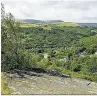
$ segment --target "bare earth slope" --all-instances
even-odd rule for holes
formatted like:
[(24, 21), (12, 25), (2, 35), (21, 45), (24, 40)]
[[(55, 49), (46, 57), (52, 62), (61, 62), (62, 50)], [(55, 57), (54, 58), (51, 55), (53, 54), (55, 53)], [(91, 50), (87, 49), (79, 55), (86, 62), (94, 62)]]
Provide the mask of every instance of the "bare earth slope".
[(12, 79), (7, 77), (8, 85), (8, 86), (14, 90), (15, 91), (11, 94), (97, 94), (97, 83), (96, 83), (82, 79), (78, 79), (77, 77), (77, 79), (63, 78), (54, 76), (50, 76), (46, 74), (42, 75), (44, 76), (39, 77), (35, 76), (31, 76), (25, 75), (26, 78), (16, 78), (16, 77)]

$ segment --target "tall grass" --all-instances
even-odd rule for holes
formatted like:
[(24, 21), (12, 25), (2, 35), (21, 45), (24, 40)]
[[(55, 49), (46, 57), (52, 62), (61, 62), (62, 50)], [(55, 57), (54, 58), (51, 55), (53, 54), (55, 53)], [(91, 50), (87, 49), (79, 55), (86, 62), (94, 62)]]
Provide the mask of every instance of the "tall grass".
[(1, 94), (2, 94), (6, 95), (11, 94), (12, 91), (13, 90), (9, 88), (6, 80), (5, 79), (4, 73), (2, 71), (1, 76)]

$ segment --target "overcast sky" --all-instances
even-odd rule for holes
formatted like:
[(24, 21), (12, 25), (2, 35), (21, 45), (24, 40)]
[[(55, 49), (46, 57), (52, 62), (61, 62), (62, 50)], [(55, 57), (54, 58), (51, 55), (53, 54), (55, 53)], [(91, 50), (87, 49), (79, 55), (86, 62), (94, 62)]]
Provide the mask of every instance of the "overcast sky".
[(5, 10), (6, 12), (10, 12), (14, 15), (16, 19), (29, 19), (46, 20), (62, 20), (68, 22), (96, 22), (97, 24), (97, 0), (2, 0), (2, 2), (5, 6)]

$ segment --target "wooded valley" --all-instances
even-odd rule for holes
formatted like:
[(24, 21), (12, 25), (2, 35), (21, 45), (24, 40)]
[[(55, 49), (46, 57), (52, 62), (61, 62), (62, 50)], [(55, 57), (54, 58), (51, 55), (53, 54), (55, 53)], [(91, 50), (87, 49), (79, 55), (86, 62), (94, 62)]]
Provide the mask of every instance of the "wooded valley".
[(29, 24), (30, 23), (25, 23), (15, 20), (15, 19), (11, 13), (7, 14), (5, 13), (3, 4), (2, 3), (1, 18), (1, 57), (2, 55), (1, 68), (2, 72), (6, 72), (13, 73), (17, 70), (27, 71), (28, 69), (31, 70), (34, 68), (38, 68), (44, 70), (53, 70), (57, 71), (61, 74), (65, 74), (70, 76), (73, 78), (81, 78), (96, 82), (97, 82), (97, 27), (89, 26), (90, 27), (85, 26), (81, 26), (80, 24), (69, 22), (54, 22), (50, 23), (46, 22)]

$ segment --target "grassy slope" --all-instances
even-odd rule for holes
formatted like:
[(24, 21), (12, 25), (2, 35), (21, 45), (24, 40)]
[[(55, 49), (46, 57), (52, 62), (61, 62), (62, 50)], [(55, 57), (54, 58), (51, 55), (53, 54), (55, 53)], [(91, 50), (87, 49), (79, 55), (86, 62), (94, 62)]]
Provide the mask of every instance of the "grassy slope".
[(21, 26), (19, 27), (35, 27), (39, 25), (35, 24), (31, 24), (23, 23), (19, 25)]
[(72, 22), (60, 22), (56, 23), (57, 25), (58, 26), (73, 26), (71, 27), (81, 26), (79, 24)]
[[(79, 24), (71, 22), (59, 22), (55, 23), (50, 23), (55, 25), (58, 26), (73, 26), (71, 27), (81, 26)], [(38, 24), (31, 24), (23, 23), (19, 26), (24, 27), (34, 27), (40, 26)], [(45, 25), (45, 22), (44, 24), (40, 24), (40, 25), (41, 26)], [(48, 29), (48, 25), (47, 28), (45, 27), (42, 28)], [(46, 23), (47, 25), (49, 24), (47, 23)], [(50, 26), (49, 25), (49, 27), (50, 27)]]

